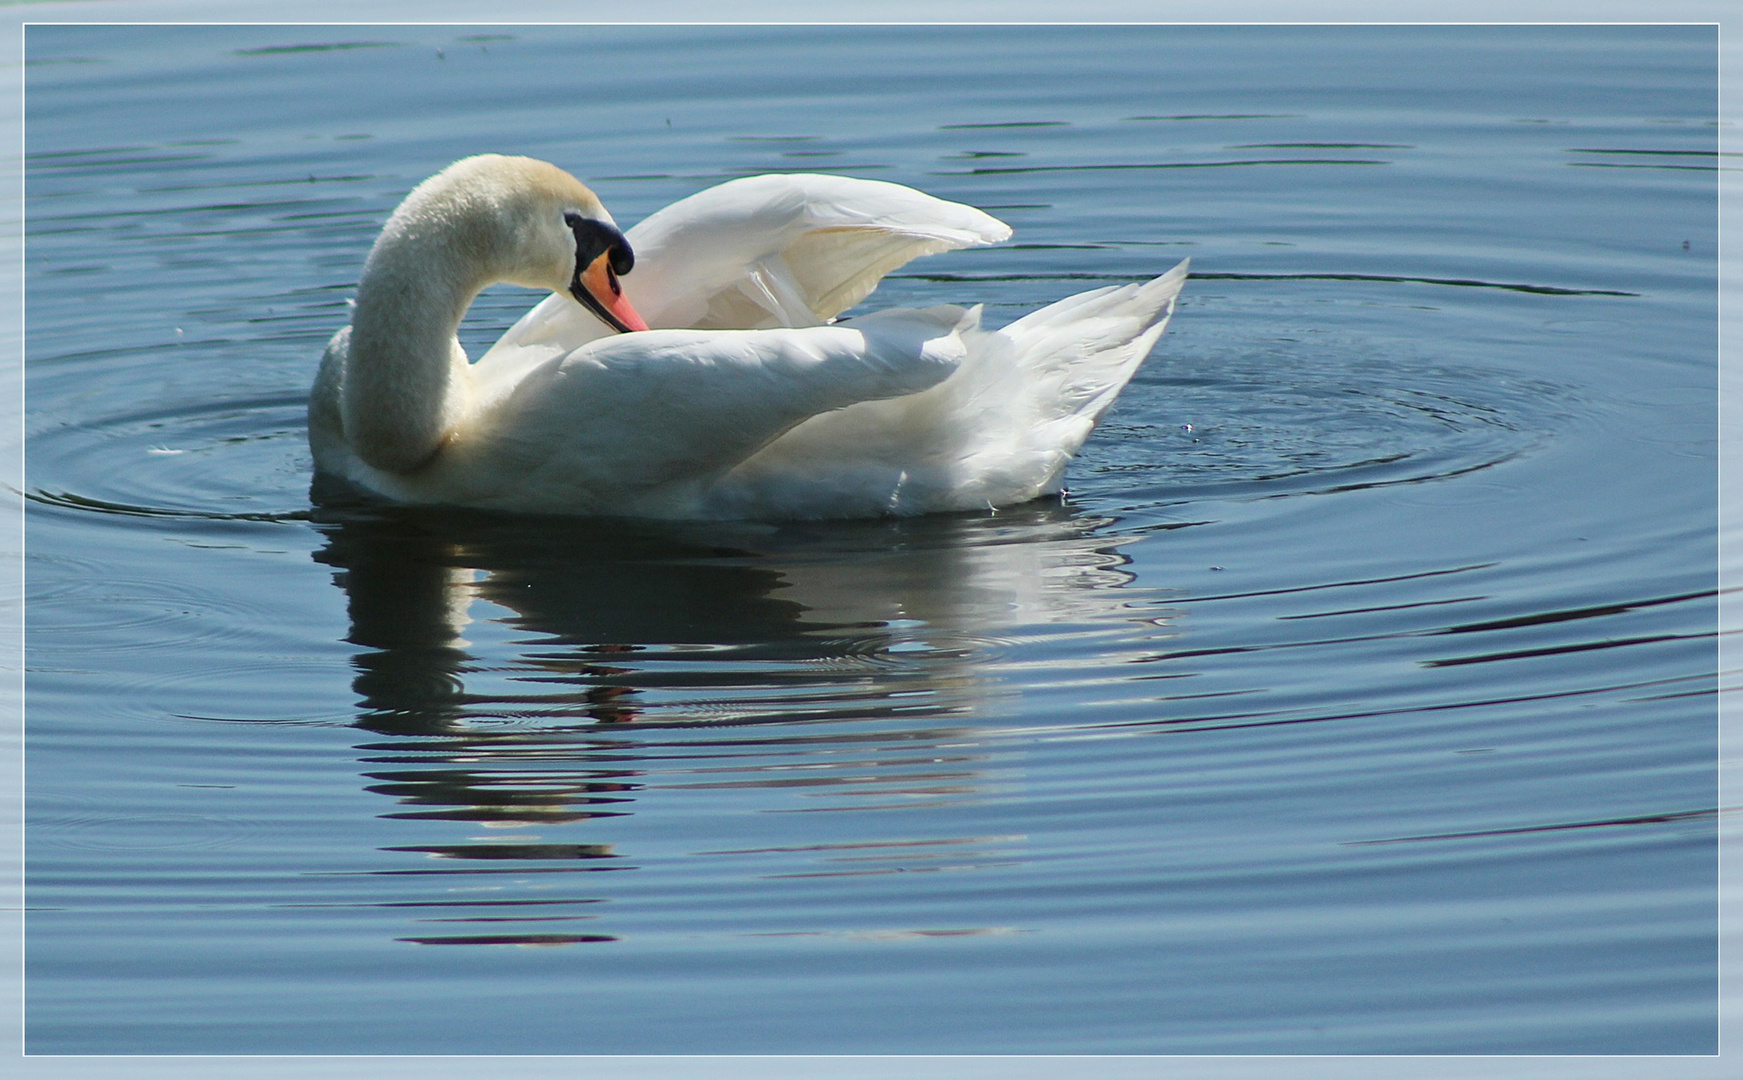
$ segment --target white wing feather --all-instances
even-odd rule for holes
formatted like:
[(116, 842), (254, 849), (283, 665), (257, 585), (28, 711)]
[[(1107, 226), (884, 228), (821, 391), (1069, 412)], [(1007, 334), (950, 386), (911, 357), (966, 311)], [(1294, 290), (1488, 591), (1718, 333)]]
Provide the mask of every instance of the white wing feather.
[(865, 298), (885, 274), (918, 256), (1001, 241), (1010, 237), (1010, 227), (975, 208), (942, 200), (897, 184), (836, 176), (801, 174), (748, 177), (710, 188), (657, 212), (631, 230), (629, 237), (640, 258), (645, 254), (649, 270), (629, 287), (631, 300), (652, 325), (723, 329), (816, 324), (829, 320)]

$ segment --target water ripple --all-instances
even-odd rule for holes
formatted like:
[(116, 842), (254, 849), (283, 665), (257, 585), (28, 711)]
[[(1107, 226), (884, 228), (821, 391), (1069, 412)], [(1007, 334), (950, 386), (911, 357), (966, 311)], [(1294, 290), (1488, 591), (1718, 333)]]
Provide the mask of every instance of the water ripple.
[(1344, 842), (1349, 846), (1363, 846), (1486, 838), (1527, 834), (1614, 827), (1681, 823), (1716, 819), (1719, 812), (1717, 808), (1710, 808), (1591, 821), (1573, 822), (1424, 835), (1419, 835)]
[(1091, 163), (1065, 165), (983, 166), (960, 170), (949, 170), (935, 173), (942, 176), (961, 175), (971, 176), (982, 175), (1138, 171), (1258, 167), (1271, 166), (1373, 166), (1391, 164), (1386, 160), (1375, 159), (1302, 158), (1260, 158), (1236, 160), (1173, 162)]
[[(1638, 297), (1641, 293), (1603, 289), (1587, 289), (1524, 283), (1497, 282), (1477, 279), (1329, 272), (1283, 273), (1221, 272), (1195, 269), (1191, 275), (1193, 280), (1263, 281), (1267, 280), (1342, 281), (1432, 285), (1492, 289), (1542, 295)], [(905, 279), (938, 282), (975, 282), (1072, 280), (1126, 282), (1131, 280), (1132, 274), (1080, 272), (1040, 272), (1015, 274), (916, 273), (891, 274), (892, 281)]]

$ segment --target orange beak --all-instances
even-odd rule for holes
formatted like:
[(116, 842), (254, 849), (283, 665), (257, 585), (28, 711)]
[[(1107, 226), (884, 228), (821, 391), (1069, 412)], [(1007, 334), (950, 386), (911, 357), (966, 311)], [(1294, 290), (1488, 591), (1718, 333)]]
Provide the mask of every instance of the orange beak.
[(623, 293), (616, 273), (611, 264), (611, 252), (607, 251), (598, 256), (577, 279), (578, 288), (572, 290), (578, 300), (585, 304), (609, 324), (621, 332), (649, 330), (649, 326), (635, 310)]

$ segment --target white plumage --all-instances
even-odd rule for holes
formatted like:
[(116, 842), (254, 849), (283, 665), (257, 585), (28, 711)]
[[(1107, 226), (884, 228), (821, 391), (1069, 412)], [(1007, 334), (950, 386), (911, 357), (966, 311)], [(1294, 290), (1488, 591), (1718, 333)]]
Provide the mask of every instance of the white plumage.
[[(889, 183), (819, 175), (754, 176), (710, 188), (653, 214), (626, 234), (635, 259), (618, 299), (607, 294), (603, 257), (585, 282), (574, 244), (611, 220), (589, 190), (553, 166), (527, 159), (486, 156), (458, 162), (414, 191), (390, 220), (366, 265), (353, 322), (329, 344), (310, 402), (310, 437), (317, 469), (401, 502), (555, 513), (681, 518), (870, 516), (1006, 506), (1059, 490), (1066, 465), (1165, 328), (1186, 273), (1186, 262), (1151, 282), (1093, 290), (1059, 301), (994, 332), (981, 329), (978, 308), (895, 309), (830, 323), (870, 293), (884, 274), (917, 256), (1001, 241), (1011, 230), (983, 212)], [(473, 366), (454, 337), (465, 308), (483, 287), (500, 280), (553, 289)], [(587, 283), (632, 326), (637, 312), (651, 330), (619, 334), (581, 303)]]

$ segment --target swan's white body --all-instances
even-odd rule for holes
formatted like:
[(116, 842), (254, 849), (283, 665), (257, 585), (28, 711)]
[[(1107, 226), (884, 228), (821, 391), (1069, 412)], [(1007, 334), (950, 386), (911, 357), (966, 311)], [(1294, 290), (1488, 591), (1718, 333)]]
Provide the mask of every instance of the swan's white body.
[[(619, 335), (562, 289), (577, 269), (560, 227), (555, 238), (538, 231), (566, 206), (609, 224), (593, 195), (554, 167), (527, 159), (484, 157), (459, 162), (418, 188), (388, 223), (365, 268), (353, 321), (329, 345), (310, 399), (310, 440), (317, 468), (395, 501), (533, 512), (683, 518), (786, 518), (868, 516), (1007, 506), (1060, 490), (1065, 466), (1164, 330), (1186, 273), (1186, 263), (1150, 282), (1094, 290), (1065, 299), (993, 332), (979, 327), (979, 308), (894, 309), (831, 324), (830, 320), (865, 297), (884, 274), (919, 255), (1003, 241), (1010, 229), (980, 211), (888, 183), (824, 176), (763, 176), (728, 182), (673, 204), (628, 231), (636, 262), (621, 289), (652, 330)], [(475, 364), (469, 364), (454, 335), (468, 303), (495, 280), (553, 289)]]

